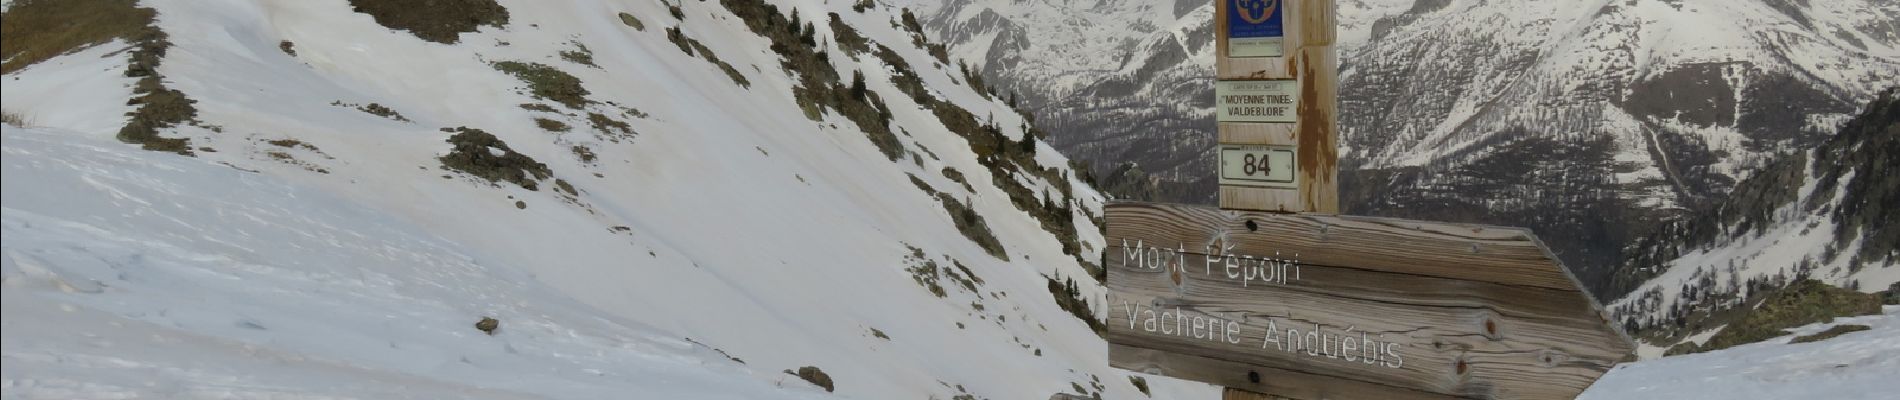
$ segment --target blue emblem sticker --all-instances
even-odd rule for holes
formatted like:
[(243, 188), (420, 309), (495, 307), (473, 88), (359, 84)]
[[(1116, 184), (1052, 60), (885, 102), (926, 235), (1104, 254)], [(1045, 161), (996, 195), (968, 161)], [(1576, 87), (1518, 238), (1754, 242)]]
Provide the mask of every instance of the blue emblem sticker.
[(1228, 57), (1278, 57), (1284, 55), (1284, 25), (1283, 20), (1285, 1), (1279, 0), (1221, 0), (1228, 2), (1227, 19)]

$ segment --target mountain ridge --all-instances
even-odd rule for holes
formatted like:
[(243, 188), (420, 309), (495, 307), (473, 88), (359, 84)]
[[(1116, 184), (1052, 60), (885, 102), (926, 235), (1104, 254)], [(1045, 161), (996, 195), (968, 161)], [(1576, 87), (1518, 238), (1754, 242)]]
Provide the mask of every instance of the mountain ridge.
[[(1341, 114), (1342, 204), (1348, 213), (1520, 226), (1534, 229), (1556, 247), (1560, 257), (1592, 287), (1603, 287), (1623, 245), (1654, 228), (1650, 221), (1674, 219), (1705, 206), (1770, 159), (1815, 145), (1879, 90), (1885, 76), (1900, 75), (1900, 5), (1863, 1), (1828, 2), (1661, 0), (1552, 2), (1435, 0), (1362, 0), (1338, 2)], [(1055, 145), (1090, 163), (1107, 188), (1148, 201), (1213, 202), (1211, 82), (1211, 5), (1206, 0), (1161, 4), (1127, 1), (1081, 3), (957, 0), (938, 5), (913, 3), (958, 55), (990, 58), (978, 68), (1011, 91), (1022, 91)], [(1120, 66), (1113, 70), (1068, 67), (1084, 59)], [(1127, 25), (1129, 29), (1095, 32), (1102, 25)], [(1011, 27), (1002, 33), (977, 31), (995, 25)], [(1088, 40), (1066, 32), (1097, 33)]]
[(1601, 298), (1614, 299), (1608, 306), (1618, 320), (1660, 349), (1705, 341), (1754, 309), (1764, 297), (1800, 282), (1813, 282), (1863, 293), (1900, 293), (1900, 239), (1885, 223), (1893, 221), (1900, 183), (1891, 172), (1900, 166), (1900, 86), (1885, 91), (1837, 133), (1812, 150), (1787, 155), (1737, 185), (1737, 190), (1705, 211), (1666, 224), (1653, 233), (1634, 242), (1625, 252), (1627, 258), (1613, 270), (1611, 284), (1598, 292)]

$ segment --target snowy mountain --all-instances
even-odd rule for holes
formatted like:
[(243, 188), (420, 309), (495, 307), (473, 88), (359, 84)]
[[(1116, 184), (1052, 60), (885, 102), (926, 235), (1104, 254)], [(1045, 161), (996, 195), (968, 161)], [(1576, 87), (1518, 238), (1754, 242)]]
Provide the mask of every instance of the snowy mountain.
[(1900, 294), (1900, 234), (1889, 227), (1900, 203), (1900, 177), (1891, 172), (1900, 169), (1900, 86), (1885, 92), (1835, 135), (1813, 150), (1794, 153), (1754, 174), (1706, 212), (1671, 223), (1629, 248), (1628, 257), (1615, 271), (1604, 298), (1619, 299), (1608, 305), (1617, 319), (1658, 350), (1693, 341), (1700, 343), (1731, 326), (1733, 321), (1758, 307), (1765, 294), (1782, 289), (1788, 282), (1809, 279), (1859, 292)]
[[(1703, 207), (1770, 160), (1817, 144), (1900, 73), (1900, 4), (1889, 1), (1671, 0), (1517, 1), (1427, 0), (1341, 0), (1338, 4), (1345, 203), (1349, 213), (1501, 224), (1534, 228), (1587, 283), (1603, 285), (1624, 244), (1655, 227), (1653, 223)], [(1208, 202), (1212, 200), (1211, 5), (1207, 2), (954, 0), (945, 2), (910, 2), (956, 55), (986, 60), (974, 65), (1005, 90), (1020, 92), (1057, 147), (1088, 161), (1110, 189), (1167, 200)]]
[[(1097, 221), (1103, 201), (1052, 147), (1023, 137), (1028, 124), (1002, 100), (971, 89), (951, 64), (932, 55), (895, 10), (833, 1), (329, 1), (145, 0), (103, 0), (13, 1), (6, 4), (4, 191), (0, 260), (4, 309), (4, 399), (147, 398), (1045, 398), (1058, 392), (1110, 398), (1205, 397), (1210, 387), (1158, 379), (1139, 390), (1126, 372), (1107, 367), (1106, 347), (1085, 321), (1102, 290), (1091, 283), (1052, 293), (1066, 281), (1090, 282), (1102, 247)], [(474, 326), (485, 316), (500, 322), (492, 337)]]

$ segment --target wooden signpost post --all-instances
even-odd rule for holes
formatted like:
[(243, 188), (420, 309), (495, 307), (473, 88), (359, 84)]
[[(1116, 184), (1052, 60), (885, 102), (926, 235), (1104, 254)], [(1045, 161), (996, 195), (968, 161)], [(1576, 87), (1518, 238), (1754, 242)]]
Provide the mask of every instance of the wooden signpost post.
[(1265, 211), (1338, 213), (1337, 166), (1336, 57), (1334, 53), (1335, 23), (1333, 0), (1216, 0), (1216, 96), (1219, 169), (1219, 203), (1222, 208)]
[(1108, 339), (1113, 367), (1227, 386), (1223, 399), (1573, 399), (1615, 364), (1633, 358), (1634, 343), (1610, 323), (1602, 308), (1528, 230), (1383, 218), (1334, 216), (1338, 211), (1333, 0), (1216, 0), (1219, 209), (1197, 206), (1122, 202), (1107, 206)]

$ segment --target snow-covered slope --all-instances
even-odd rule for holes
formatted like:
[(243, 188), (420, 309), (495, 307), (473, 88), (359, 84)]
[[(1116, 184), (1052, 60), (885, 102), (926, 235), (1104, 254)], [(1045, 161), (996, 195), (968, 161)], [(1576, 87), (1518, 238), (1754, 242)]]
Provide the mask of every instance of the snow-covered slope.
[[(4, 213), (0, 215), (0, 268), (3, 274), (5, 398), (164, 398), (607, 398), (633, 392), (671, 398), (821, 398), (820, 391), (802, 384), (778, 387), (787, 378), (727, 361), (713, 350), (637, 321), (638, 314), (586, 306), (540, 278), (538, 272), (431, 232), (420, 222), (287, 179), (136, 148), (69, 130), (4, 128)], [(504, 322), (502, 334), (490, 338), (471, 328), (474, 317), (499, 316)]]
[[(1844, 318), (1789, 330), (1790, 336), (1714, 352), (1681, 356), (1621, 365), (1607, 374), (1579, 398), (1586, 400), (1659, 399), (1779, 400), (1784, 399), (1892, 399), (1896, 384), (1891, 380), (1900, 373), (1900, 306), (1887, 306), (1883, 315)], [(1816, 334), (1840, 325), (1862, 325), (1871, 329), (1812, 343), (1790, 343), (1794, 338)]]
[[(508, 22), (461, 34), (456, 44), (436, 43), (387, 27), (343, 1), (147, 0), (171, 46), (157, 69), (165, 86), (195, 100), (195, 121), (159, 133), (189, 140), (192, 158), (115, 142), (137, 80), (126, 76), (125, 40), (46, 60), (4, 77), (4, 109), (25, 116), (32, 128), (6, 127), (4, 144), (5, 394), (7, 398), (203, 397), (386, 398), (800, 398), (825, 396), (825, 391), (781, 371), (816, 365), (835, 381), (837, 396), (852, 398), (1041, 398), (1078, 389), (1110, 398), (1143, 398), (1123, 372), (1108, 368), (1104, 343), (1048, 293), (1047, 279), (1086, 281), (1103, 244), (1092, 222), (1104, 199), (1074, 178), (1063, 157), (1042, 143), (1029, 163), (978, 154), (977, 142), (894, 85), (893, 75), (913, 70), (936, 101), (963, 109), (1015, 141), (1024, 119), (999, 100), (984, 98), (910, 40), (889, 9), (852, 10), (850, 2), (778, 1), (814, 24), (819, 46), (844, 79), (861, 70), (869, 92), (883, 98), (900, 155), (893, 162), (859, 124), (831, 109), (810, 120), (792, 93), (797, 81), (765, 39), (721, 1), (504, 1)], [(497, 157), (525, 156), (546, 167), (547, 177), (526, 176), (537, 188), (444, 168), (453, 127), (481, 129), (501, 142), (474, 148)], [(587, 94), (578, 106), (546, 99), (496, 62), (539, 63), (576, 77)], [(840, 49), (828, 12), (908, 65)], [(1047, 209), (1022, 205), (1048, 204), (1071, 217), (1079, 254), (1068, 254)], [(1205, 397), (1206, 386), (1151, 380), (1156, 396)], [(1001, 247), (988, 251), (960, 226), (983, 226)], [(491, 338), (471, 327), (483, 315), (500, 319), (501, 331)], [(1084, 299), (1097, 299), (1100, 287), (1081, 284)], [(707, 53), (734, 67), (723, 72)]]

